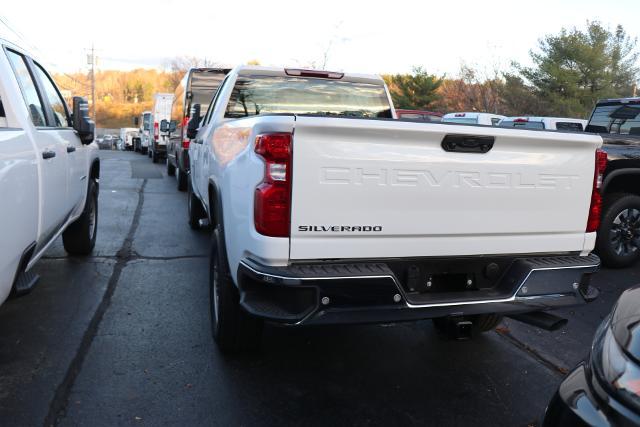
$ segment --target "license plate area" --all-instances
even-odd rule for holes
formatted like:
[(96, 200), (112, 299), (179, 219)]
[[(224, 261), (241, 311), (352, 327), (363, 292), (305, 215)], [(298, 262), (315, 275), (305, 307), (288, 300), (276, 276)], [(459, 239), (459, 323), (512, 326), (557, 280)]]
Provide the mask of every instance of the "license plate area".
[(400, 262), (390, 262), (389, 265), (407, 295), (435, 295), (466, 293), (470, 292), (497, 293), (506, 291), (499, 289), (501, 285), (501, 279), (513, 262), (513, 258), (499, 257), (487, 257), (471, 258), (467, 257), (454, 259), (434, 259), (404, 260)]

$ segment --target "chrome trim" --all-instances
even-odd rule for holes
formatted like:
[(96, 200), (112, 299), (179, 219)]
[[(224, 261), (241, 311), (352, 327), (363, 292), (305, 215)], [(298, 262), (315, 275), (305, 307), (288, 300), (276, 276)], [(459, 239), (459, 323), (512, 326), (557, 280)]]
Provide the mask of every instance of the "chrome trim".
[(406, 307), (411, 308), (453, 307), (454, 306), (477, 305), (481, 304), (502, 303), (531, 300), (545, 298), (555, 298), (567, 296), (564, 294), (553, 294), (533, 296), (517, 296), (519, 291), (533, 273), (539, 271), (576, 269), (597, 268), (600, 264), (591, 264), (579, 266), (559, 267), (538, 268), (530, 270), (515, 291), (510, 297), (499, 299), (464, 301), (445, 303), (419, 304), (412, 304), (407, 301), (406, 295), (402, 287), (393, 275), (374, 275), (352, 276), (336, 276), (328, 277), (308, 278), (304, 277), (298, 278), (289, 277), (260, 272), (247, 264), (243, 260), (239, 263), (260, 276), (280, 278), (286, 280), (335, 280), (340, 279), (344, 280), (351, 279), (388, 278), (392, 280), (403, 297), (403, 301)]

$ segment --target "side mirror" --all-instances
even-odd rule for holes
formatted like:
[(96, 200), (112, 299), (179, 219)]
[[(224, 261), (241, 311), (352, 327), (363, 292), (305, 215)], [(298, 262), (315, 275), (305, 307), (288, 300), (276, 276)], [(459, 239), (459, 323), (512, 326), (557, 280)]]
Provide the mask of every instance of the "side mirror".
[(82, 144), (88, 145), (94, 141), (95, 124), (89, 116), (89, 112), (88, 101), (82, 97), (73, 97), (73, 127), (79, 136)]
[(134, 117), (133, 119), (134, 127), (139, 127), (139, 119), (138, 117)]
[(192, 106), (191, 117), (187, 126), (187, 138), (192, 139), (196, 138), (200, 122), (200, 118), (201, 104), (196, 104)]

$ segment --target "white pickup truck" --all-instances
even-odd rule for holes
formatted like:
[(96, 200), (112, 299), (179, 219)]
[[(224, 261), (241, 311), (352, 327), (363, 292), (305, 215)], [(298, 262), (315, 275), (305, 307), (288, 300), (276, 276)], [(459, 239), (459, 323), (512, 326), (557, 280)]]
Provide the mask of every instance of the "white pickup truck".
[(97, 145), (93, 143), (94, 125), (88, 116), (88, 103), (81, 98), (74, 98), (73, 115), (50, 76), (40, 64), (18, 46), (0, 39), (0, 199), (2, 204), (0, 215), (0, 304), (12, 293), (16, 295), (24, 294), (33, 288), (39, 278), (29, 270), (57, 237), (62, 235), (65, 250), (72, 255), (85, 255), (91, 252), (95, 244), (98, 215), (98, 184), (100, 168)]
[(254, 346), (260, 341), (262, 321), (298, 325), (403, 321), (434, 318), (437, 325), (467, 337), (471, 330), (485, 331), (496, 327), (502, 315), (515, 315), (531, 323), (544, 324), (550, 315), (542, 311), (592, 300), (597, 293), (589, 284), (589, 275), (598, 269), (599, 259), (591, 254), (600, 213), (599, 183), (606, 159), (599, 150), (603, 140), (596, 135), (509, 129), (487, 126), (394, 120), (395, 113), (383, 81), (379, 77), (329, 72), (244, 66), (231, 70), (216, 93), (204, 118), (190, 121), (188, 131), (195, 140), (190, 147), (189, 222), (194, 227), (210, 224), (214, 227), (210, 264), (211, 314), (214, 339), (224, 351)]

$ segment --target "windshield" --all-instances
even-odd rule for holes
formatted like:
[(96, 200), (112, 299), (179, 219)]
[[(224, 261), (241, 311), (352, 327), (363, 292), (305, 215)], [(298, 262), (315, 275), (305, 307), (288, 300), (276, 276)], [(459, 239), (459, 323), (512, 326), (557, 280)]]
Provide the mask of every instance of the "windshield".
[(298, 77), (263, 76), (243, 76), (238, 78), (227, 106), (225, 117), (230, 118), (246, 117), (260, 114), (281, 113), (323, 115), (349, 117), (372, 118), (380, 117), (391, 118), (391, 109), (384, 86), (380, 84), (363, 83), (316, 78)]
[(499, 127), (517, 128), (526, 129), (545, 129), (544, 123), (539, 121), (522, 121), (504, 120), (499, 123)]
[(623, 134), (640, 135), (640, 104), (622, 104), (618, 103), (611, 105), (601, 105), (597, 106), (593, 113), (590, 121), (586, 129), (586, 132)]

